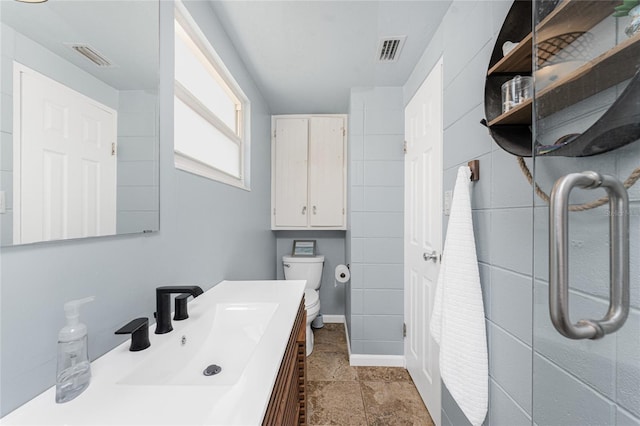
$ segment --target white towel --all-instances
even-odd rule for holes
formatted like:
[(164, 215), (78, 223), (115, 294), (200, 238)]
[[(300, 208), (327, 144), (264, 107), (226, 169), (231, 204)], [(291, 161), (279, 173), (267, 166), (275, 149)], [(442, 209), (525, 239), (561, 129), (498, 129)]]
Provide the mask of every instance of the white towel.
[(481, 425), (486, 416), (488, 404), (488, 361), (484, 311), (472, 222), (470, 196), (470, 168), (461, 166), (458, 171), (452, 202), (447, 232), (438, 279), (433, 312), (430, 325), (431, 334), (440, 347), (439, 361), (442, 379), (465, 415), (474, 426)]

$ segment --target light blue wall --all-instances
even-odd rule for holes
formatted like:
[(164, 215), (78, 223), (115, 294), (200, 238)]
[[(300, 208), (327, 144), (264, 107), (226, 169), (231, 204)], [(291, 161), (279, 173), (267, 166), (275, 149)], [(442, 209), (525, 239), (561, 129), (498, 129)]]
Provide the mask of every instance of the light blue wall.
[(250, 192), (217, 183), (174, 169), (172, 156), (173, 136), (173, 2), (163, 1), (161, 7), (160, 182), (161, 230), (156, 233), (1, 248), (1, 277), (0, 307), (1, 337), (1, 367), (0, 410), (5, 414), (54, 384), (57, 334), (65, 321), (62, 308), (64, 301), (95, 294), (97, 301), (83, 308), (82, 318), (89, 328), (90, 356), (93, 360), (127, 339), (123, 336), (115, 336), (113, 332), (131, 319), (141, 316), (152, 317), (155, 305), (154, 287), (169, 284), (199, 284), (206, 290), (223, 279), (274, 279), (275, 238), (270, 228), (270, 111), (207, 2), (189, 2), (187, 6), (252, 102), (252, 187)]
[(350, 175), (349, 192), (350, 252), (351, 278), (349, 290), (349, 327), (351, 351), (356, 354), (391, 355), (403, 355), (403, 344), (404, 301), (403, 296), (403, 265), (404, 157), (403, 152), (404, 130), (404, 111), (402, 87), (378, 87), (373, 88), (355, 88), (351, 90), (349, 134), (350, 139), (349, 160)]
[(277, 231), (276, 266), (278, 279), (284, 279), (284, 274), (282, 262), (282, 256), (287, 255), (291, 255), (293, 240), (298, 239), (307, 239), (316, 240), (317, 246), (317, 254), (326, 256), (323, 268), (321, 287), (319, 292), (321, 305), (320, 312), (326, 315), (344, 315), (345, 309), (345, 288), (343, 284), (335, 285), (334, 272), (337, 265), (345, 263), (345, 231)]

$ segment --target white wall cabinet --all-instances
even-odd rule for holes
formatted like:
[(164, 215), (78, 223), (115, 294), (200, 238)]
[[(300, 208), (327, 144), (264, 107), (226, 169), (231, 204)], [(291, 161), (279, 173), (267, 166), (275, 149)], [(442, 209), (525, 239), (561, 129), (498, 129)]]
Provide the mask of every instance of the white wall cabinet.
[(272, 229), (277, 230), (310, 229), (325, 229), (329, 230), (346, 229), (346, 115), (288, 115), (272, 117)]

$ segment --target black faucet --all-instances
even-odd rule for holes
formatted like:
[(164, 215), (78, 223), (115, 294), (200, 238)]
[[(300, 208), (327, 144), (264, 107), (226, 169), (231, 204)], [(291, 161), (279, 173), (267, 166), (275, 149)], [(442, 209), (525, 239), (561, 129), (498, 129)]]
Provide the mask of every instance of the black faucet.
[(197, 286), (164, 286), (156, 288), (156, 327), (155, 334), (164, 334), (173, 330), (170, 315), (170, 294), (183, 293), (192, 295), (194, 298), (204, 293), (203, 290)]
[(150, 345), (148, 330), (148, 318), (142, 317), (133, 320), (115, 332), (115, 334), (131, 334), (131, 338), (130, 351), (140, 351), (149, 347)]

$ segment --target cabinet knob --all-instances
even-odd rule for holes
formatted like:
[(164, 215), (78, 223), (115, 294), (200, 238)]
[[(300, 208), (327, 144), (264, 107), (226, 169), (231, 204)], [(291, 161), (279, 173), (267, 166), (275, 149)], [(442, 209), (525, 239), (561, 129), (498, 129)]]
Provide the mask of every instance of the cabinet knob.
[(305, 206), (303, 206), (301, 214), (304, 215), (306, 214), (306, 211), (307, 207)]
[(317, 208), (314, 204), (313, 209), (313, 214), (316, 215), (317, 213)]

